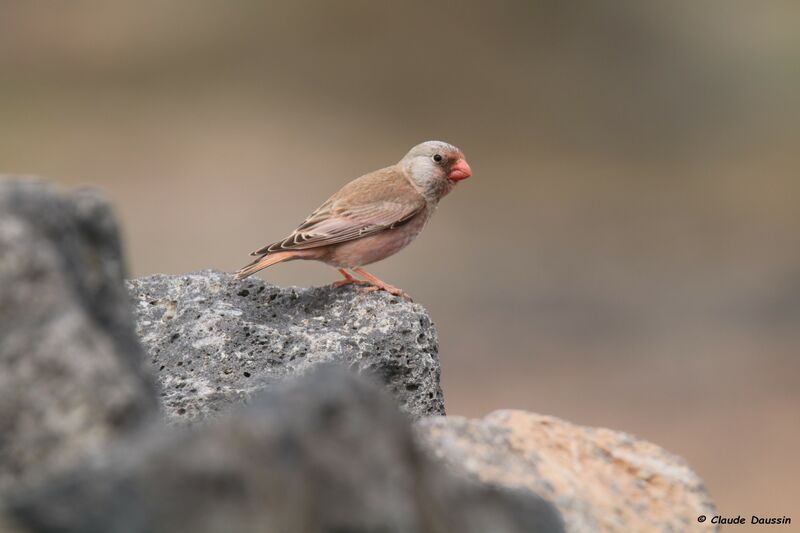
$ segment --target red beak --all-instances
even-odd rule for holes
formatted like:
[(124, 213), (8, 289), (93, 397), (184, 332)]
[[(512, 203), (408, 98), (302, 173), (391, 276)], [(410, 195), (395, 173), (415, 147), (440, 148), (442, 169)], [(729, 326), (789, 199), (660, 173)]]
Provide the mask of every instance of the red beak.
[(470, 166), (468, 164), (464, 159), (459, 159), (450, 167), (450, 171), (448, 175), (448, 178), (454, 181), (462, 180), (468, 178), (472, 175)]

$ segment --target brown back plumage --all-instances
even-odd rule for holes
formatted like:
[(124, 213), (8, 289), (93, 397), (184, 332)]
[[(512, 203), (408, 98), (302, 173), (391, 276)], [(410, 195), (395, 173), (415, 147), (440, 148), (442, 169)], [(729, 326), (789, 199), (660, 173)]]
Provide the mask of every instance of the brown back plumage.
[(332, 196), (316, 210), (287, 237), (253, 252), (251, 255), (265, 255), (288, 250), (302, 250), (340, 243), (359, 238), (402, 225), (425, 207), (425, 199), (398, 168), (394, 165), (365, 175), (350, 182)]

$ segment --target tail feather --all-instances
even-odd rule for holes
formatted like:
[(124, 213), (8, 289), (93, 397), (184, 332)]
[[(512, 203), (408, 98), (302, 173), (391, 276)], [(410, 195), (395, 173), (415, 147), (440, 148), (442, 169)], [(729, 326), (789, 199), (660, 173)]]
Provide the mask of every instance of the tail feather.
[(298, 254), (296, 252), (286, 251), (265, 255), (255, 260), (251, 263), (243, 267), (234, 274), (234, 279), (239, 280), (247, 277), (263, 269), (275, 264), (288, 260), (298, 258)]

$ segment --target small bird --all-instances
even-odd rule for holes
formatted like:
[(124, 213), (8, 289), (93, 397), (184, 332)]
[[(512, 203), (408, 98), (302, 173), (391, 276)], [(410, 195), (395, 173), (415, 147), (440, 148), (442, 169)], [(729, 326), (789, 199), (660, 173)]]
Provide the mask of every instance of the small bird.
[[(287, 237), (250, 253), (258, 258), (235, 273), (235, 279), (242, 279), (274, 264), (299, 259), (321, 261), (337, 268), (345, 278), (334, 283), (334, 288), (351, 284), (368, 285), (364, 291), (381, 290), (409, 299), (406, 293), (365, 271), (362, 267), (391, 256), (412, 242), (419, 234), (436, 209), (439, 201), (455, 187), (458, 182), (471, 176), (472, 172), (461, 151), (453, 145), (439, 141), (427, 141), (415, 146), (396, 164), (364, 175), (348, 183), (326, 201)], [(352, 276), (347, 269), (363, 277), (363, 280)]]

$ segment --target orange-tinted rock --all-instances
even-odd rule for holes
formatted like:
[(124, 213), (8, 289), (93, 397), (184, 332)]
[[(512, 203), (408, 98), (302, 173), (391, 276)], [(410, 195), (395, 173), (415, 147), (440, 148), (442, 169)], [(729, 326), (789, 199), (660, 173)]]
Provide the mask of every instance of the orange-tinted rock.
[(579, 426), (553, 417), (513, 410), (495, 411), (482, 419), (466, 419), (462, 417), (431, 417), (418, 422), (417, 433), (430, 450), (452, 468), (489, 484), (532, 491), (555, 504), (564, 517), (569, 532), (597, 531), (614, 532), (649, 531), (677, 532), (714, 530), (714, 526), (707, 521), (701, 525), (697, 520), (699, 515), (713, 516), (715, 512), (709, 495), (702, 482), (683, 460), (656, 445), (627, 434), (607, 429)]

